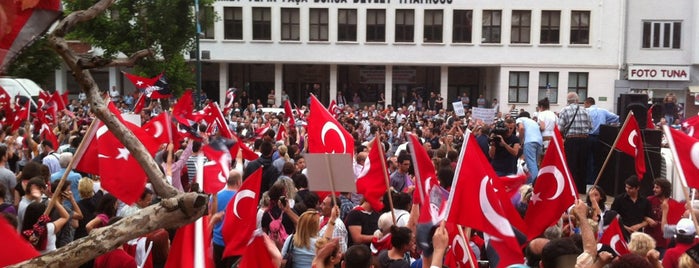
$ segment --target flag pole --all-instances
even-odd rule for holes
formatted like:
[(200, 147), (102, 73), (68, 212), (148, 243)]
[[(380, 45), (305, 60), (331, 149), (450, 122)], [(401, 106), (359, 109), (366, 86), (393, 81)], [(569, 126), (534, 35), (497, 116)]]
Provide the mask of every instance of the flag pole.
[(336, 199), (336, 192), (334, 184), (334, 179), (332, 173), (332, 172), (330, 169), (330, 165), (329, 160), (327, 152), (325, 155), (324, 153), (324, 158), (327, 169), (327, 175), (330, 182), (331, 190), (331, 194), (332, 196), (331, 200), (333, 205), (333, 207), (337, 206)]
[(410, 149), (413, 166), (416, 179), (419, 196), (421, 200), (420, 199), (421, 203), (425, 198), (425, 194), (424, 192), (421, 174), (419, 170), (419, 165), (414, 164), (417, 163), (415, 145), (409, 135), (414, 135), (411, 133), (406, 131), (405, 136), (407, 137), (408, 141), (408, 145), (409, 149)]
[[(691, 200), (689, 194), (689, 190), (684, 172), (681, 166), (681, 161), (679, 161), (679, 157), (677, 153), (676, 146), (674, 142), (674, 139), (670, 130), (667, 125), (663, 125), (662, 127), (672, 154), (675, 164), (674, 166), (680, 177), (681, 185), (682, 183), (683, 192), (685, 199), (686, 207), (690, 208), (690, 212), (692, 207)], [(695, 217), (691, 217), (693, 213), (690, 213), (690, 218), (693, 221), (695, 228), (699, 228), (699, 223)]]
[[(466, 247), (470, 247), (470, 243), (469, 238), (471, 233), (471, 229), (470, 227), (466, 227), (466, 234), (465, 234), (463, 229), (462, 226), (457, 224), (457, 228), (459, 232), (460, 235), (464, 238), (465, 244)], [(464, 254), (469, 254), (469, 262), (471, 268), (476, 268), (474, 261), (471, 257), (469, 253), (470, 252), (470, 248), (467, 252), (467, 249), (464, 249)], [(465, 235), (468, 234), (468, 236)]]
[(593, 185), (593, 187), (597, 185), (609, 160), (610, 160), (611, 156), (615, 149), (620, 137), (621, 131), (624, 130), (627, 125), (629, 120), (633, 115), (633, 111), (629, 111), (621, 128), (612, 146), (611, 147), (609, 152), (599, 172)]
[(396, 219), (392, 197), (391, 188), (387, 170), (386, 165), (386, 160), (385, 158), (383, 145), (381, 141), (380, 135), (379, 135), (374, 139), (378, 139), (377, 145), (375, 146), (379, 146), (379, 151), (381, 162), (382, 167), (382, 171), (387, 188), (390, 209), (392, 217), (393, 222), (394, 226), (396, 223)]
[(80, 143), (77, 148), (75, 153), (71, 159), (56, 188), (54, 191), (46, 209), (44, 212), (44, 215), (48, 215), (51, 211), (55, 205), (55, 203), (67, 178), (68, 175), (72, 170), (83, 155), (85, 151), (94, 137), (96, 131), (97, 126), (100, 121), (98, 118), (94, 118), (90, 125), (86, 131), (85, 137)]

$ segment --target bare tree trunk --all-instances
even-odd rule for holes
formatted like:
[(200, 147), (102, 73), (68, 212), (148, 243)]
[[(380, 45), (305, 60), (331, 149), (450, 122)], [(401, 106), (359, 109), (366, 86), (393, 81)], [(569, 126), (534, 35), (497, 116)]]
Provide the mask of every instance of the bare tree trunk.
[[(73, 76), (87, 96), (92, 111), (130, 152), (143, 168), (151, 183), (156, 194), (164, 199), (159, 203), (146, 208), (110, 226), (93, 230), (88, 236), (73, 242), (53, 252), (22, 262), (11, 267), (75, 267), (120, 246), (125, 242), (161, 228), (175, 228), (193, 222), (207, 212), (208, 196), (203, 194), (193, 193), (182, 193), (166, 183), (164, 176), (151, 156), (144, 146), (108, 109), (100, 94), (99, 89), (88, 69), (106, 66), (132, 66), (139, 58), (153, 54), (152, 50), (145, 50), (137, 52), (125, 61), (97, 59), (86, 59), (82, 58), (69, 48), (64, 38), (71, 28), (78, 23), (90, 20), (102, 13), (117, 0), (101, 0), (86, 10), (73, 12), (61, 21), (49, 36), (49, 42), (52, 48), (61, 56), (72, 72)], [(139, 191), (143, 189), (132, 189)]]

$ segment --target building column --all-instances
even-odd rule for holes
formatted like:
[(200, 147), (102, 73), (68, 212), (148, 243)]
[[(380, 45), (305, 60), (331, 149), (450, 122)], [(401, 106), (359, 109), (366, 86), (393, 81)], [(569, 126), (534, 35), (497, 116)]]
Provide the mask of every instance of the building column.
[(219, 63), (219, 103), (222, 108), (225, 105), (226, 101), (226, 96), (227, 90), (229, 87), (228, 72), (228, 68), (229, 64), (227, 62), (226, 62)]
[(283, 85), (283, 64), (279, 63), (276, 63), (274, 67), (275, 77), (274, 75), (275, 103), (275, 107), (279, 107), (281, 105), (281, 101)]
[(386, 103), (384, 104), (387, 106), (392, 104), (393, 81), (393, 72), (392, 65), (386, 65), (385, 68), (385, 90), (384, 94)]
[(118, 69), (118, 67), (109, 67), (109, 88), (106, 90), (110, 90), (115, 87), (118, 93), (123, 96), (125, 93), (121, 87), (120, 84), (120, 75), (121, 75)]
[[(330, 65), (329, 84), (329, 104), (335, 97), (336, 99), (338, 89), (337, 85), (338, 75), (338, 67), (335, 63)], [(347, 96), (345, 97), (349, 100)]]
[(449, 66), (441, 66), (440, 69), (440, 92), (441, 96), (444, 100), (443, 107), (446, 111), (448, 109), (450, 102), (449, 104), (448, 95), (448, 86), (449, 82), (448, 80), (449, 74), (448, 69), (449, 71)]
[[(56, 90), (60, 93), (68, 92), (67, 79), (67, 71), (66, 66), (62, 65), (57, 69), (55, 71), (55, 84)], [(78, 89), (78, 94), (80, 91), (80, 89)]]

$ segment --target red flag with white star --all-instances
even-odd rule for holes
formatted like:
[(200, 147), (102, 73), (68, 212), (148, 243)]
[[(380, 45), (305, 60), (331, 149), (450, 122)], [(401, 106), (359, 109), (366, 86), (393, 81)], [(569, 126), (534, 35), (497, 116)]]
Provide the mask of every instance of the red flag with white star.
[(244, 181), (239, 190), (233, 197), (226, 207), (223, 222), (222, 233), (225, 244), (224, 257), (243, 255), (253, 233), (256, 228), (257, 210), (257, 205), (261, 194), (260, 189), (262, 178), (262, 169), (260, 168), (254, 172)]
[(643, 179), (643, 175), (646, 170), (645, 163), (643, 142), (640, 129), (633, 113), (631, 112), (627, 117), (626, 122), (622, 128), (617, 139), (616, 148), (635, 159), (635, 169), (639, 181)]
[[(128, 204), (131, 204), (138, 200), (145, 186), (147, 178), (144, 170), (136, 160), (120, 141), (116, 137), (102, 122), (97, 129), (84, 154), (79, 158), (75, 169), (81, 171), (94, 174), (99, 175), (101, 179), (101, 186), (122, 201)], [(108, 105), (111, 112), (115, 114), (120, 121), (140, 140), (152, 156), (156, 152), (159, 146), (157, 142), (148, 134), (138, 126), (121, 118), (121, 115), (111, 101)], [(129, 171), (128, 174), (124, 174), (125, 169)]]
[(540, 170), (533, 189), (532, 195), (524, 220), (528, 227), (527, 237), (531, 240), (544, 232), (546, 228), (556, 223), (567, 209), (574, 204), (577, 199), (577, 192), (574, 181), (570, 173), (564, 157), (563, 144), (559, 130), (556, 126), (554, 129), (554, 135), (543, 159)]
[(682, 132), (663, 125), (664, 132), (673, 156), (674, 162), (678, 169), (681, 181), (683, 185), (693, 188), (699, 188), (699, 139), (693, 138)]
[(609, 227), (605, 231), (600, 239), (599, 243), (609, 246), (615, 251), (617, 255), (624, 255), (630, 253), (627, 243), (622, 232), (621, 227), (619, 223), (618, 218), (614, 218), (614, 220), (610, 223)]
[(473, 228), (482, 231), (490, 237), (490, 242), (501, 258), (496, 267), (506, 267), (512, 264), (521, 263), (523, 259), (522, 252), (516, 239), (511, 224), (505, 216), (503, 206), (492, 184), (492, 180), (497, 176), (469, 130), (464, 136), (464, 140), (451, 189), (447, 207), (446, 222)]

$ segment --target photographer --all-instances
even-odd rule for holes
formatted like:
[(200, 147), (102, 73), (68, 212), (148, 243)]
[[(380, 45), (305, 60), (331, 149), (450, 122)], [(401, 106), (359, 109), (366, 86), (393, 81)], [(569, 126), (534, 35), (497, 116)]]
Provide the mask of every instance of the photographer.
[(514, 174), (516, 173), (517, 169), (516, 165), (521, 146), (519, 138), (515, 134), (515, 121), (509, 118), (502, 122), (497, 122), (494, 127), (490, 136), (489, 145), (489, 155), (491, 159), (491, 164), (498, 176), (504, 176)]

